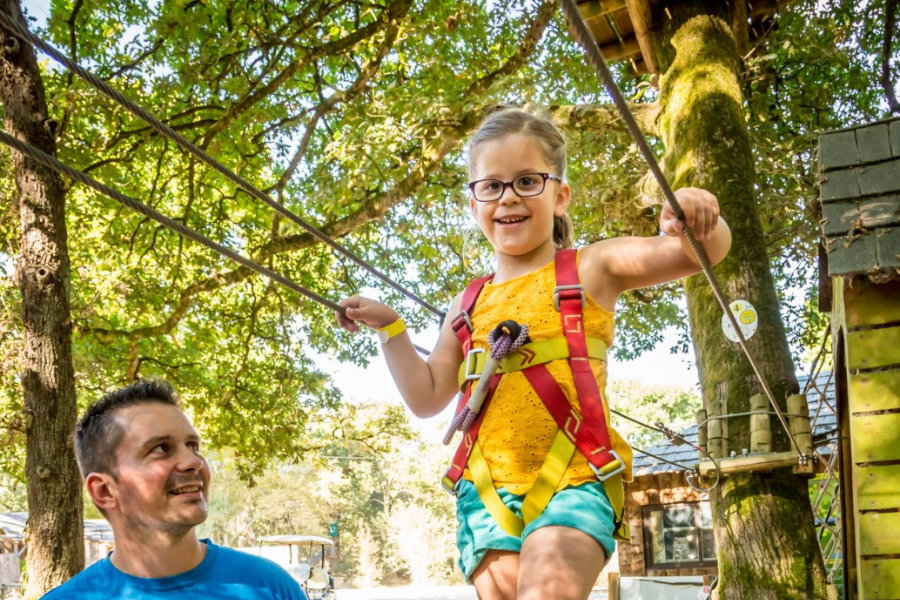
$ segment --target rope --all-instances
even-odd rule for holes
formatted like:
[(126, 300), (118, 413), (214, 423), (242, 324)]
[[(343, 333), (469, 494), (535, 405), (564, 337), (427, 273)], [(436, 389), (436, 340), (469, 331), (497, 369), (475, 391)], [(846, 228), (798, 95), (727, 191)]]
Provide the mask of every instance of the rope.
[(791, 431), (758, 365), (751, 354), (745, 338), (711, 269), (711, 265), (702, 246), (698, 243), (686, 221), (684, 213), (643, 134), (639, 127), (614, 79), (598, 46), (593, 40), (574, 0), (559, 0), (560, 5), (568, 21), (576, 39), (584, 49), (590, 62), (595, 68), (600, 79), (612, 97), (621, 117), (677, 217), (683, 224), (683, 234), (696, 257), (715, 295), (737, 336), (740, 344), (783, 427), (790, 441), (800, 455), (804, 456)]
[(701, 493), (708, 493), (717, 487), (721, 478), (721, 473), (718, 465), (716, 461), (707, 451), (702, 449), (699, 445), (695, 445), (676, 433), (671, 429), (665, 427), (660, 423), (655, 426), (650, 425), (632, 417), (610, 408), (610, 412), (620, 417), (624, 418), (648, 429), (654, 430), (665, 435), (671, 441), (676, 445), (686, 444), (700, 453), (704, 455), (713, 463), (716, 474), (715, 482), (708, 488), (701, 488), (694, 484), (690, 477), (699, 477), (699, 470), (676, 463), (659, 456), (633, 446), (633, 450), (684, 470), (685, 479), (689, 486)]
[[(84, 173), (66, 164), (37, 148), (19, 140), (4, 131), (0, 130), (0, 142), (31, 158), (40, 164), (87, 186), (150, 218), (187, 239), (195, 241), (213, 250), (219, 254), (302, 295), (339, 313), (345, 314), (346, 309), (334, 302), (302, 286), (282, 275), (245, 257), (160, 213), (154, 209), (101, 183)], [(415, 348), (427, 356), (429, 351), (414, 344)]]
[(225, 166), (170, 127), (156, 118), (148, 111), (67, 57), (60, 51), (33, 34), (4, 11), (0, 10), (0, 24), (72, 71), (94, 88), (125, 108), (133, 114), (148, 123), (155, 131), (174, 142), (187, 152), (200, 160), (243, 189), (253, 197), (263, 202), (302, 228), (382, 281), (439, 317), (442, 312), (377, 269), (336, 242), (326, 234), (264, 193)]

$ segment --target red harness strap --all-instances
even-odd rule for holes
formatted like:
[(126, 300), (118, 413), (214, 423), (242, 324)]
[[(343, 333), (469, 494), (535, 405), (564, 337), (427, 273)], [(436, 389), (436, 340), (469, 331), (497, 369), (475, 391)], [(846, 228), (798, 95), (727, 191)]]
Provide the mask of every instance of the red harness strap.
[[(624, 463), (618, 453), (613, 450), (603, 406), (602, 395), (590, 365), (583, 319), (583, 310), (586, 296), (577, 271), (577, 252), (573, 249), (557, 251), (555, 263), (556, 281), (557, 285), (554, 291), (554, 305), (560, 313), (562, 328), (569, 350), (569, 361), (584, 422), (583, 426), (556, 381), (549, 372), (546, 365), (535, 365), (523, 371), (560, 428), (565, 432), (587, 458), (598, 477), (602, 481), (624, 470)], [(610, 465), (614, 461), (618, 461), (617, 465)], [(605, 469), (609, 465), (615, 468)]]
[[(491, 399), (499, 383), (501, 375), (497, 374), (493, 378), (486, 398), (476, 419), (464, 434), (461, 442), (454, 456), (452, 463), (443, 480), (443, 484), (451, 493), (455, 493), (455, 489), (464, 472), (474, 445), (477, 435)], [(460, 311), (450, 324), (462, 347), (464, 360), (468, 360), (469, 353), (472, 349), (472, 341), (471, 337), (473, 330), (470, 314), (485, 284), (493, 278), (493, 274), (489, 274), (473, 281), (468, 285), (461, 298)], [(466, 386), (465, 393), (460, 394), (456, 410), (456, 416), (463, 410), (473, 390), (472, 379)], [(448, 480), (453, 484), (448, 486)]]

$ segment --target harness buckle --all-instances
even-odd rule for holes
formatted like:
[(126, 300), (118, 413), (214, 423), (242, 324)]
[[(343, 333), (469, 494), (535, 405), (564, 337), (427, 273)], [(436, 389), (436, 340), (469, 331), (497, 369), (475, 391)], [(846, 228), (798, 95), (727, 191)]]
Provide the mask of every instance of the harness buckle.
[[(560, 299), (573, 299), (580, 296), (581, 306), (582, 310), (587, 302), (583, 285), (563, 285), (554, 287), (553, 295), (554, 307), (558, 313), (560, 310)], [(571, 291), (578, 291), (578, 295), (575, 296), (565, 293)]]
[(604, 482), (612, 477), (621, 473), (625, 470), (625, 463), (617, 451), (613, 450), (609, 450), (609, 452), (616, 460), (619, 464), (616, 468), (609, 472), (604, 472), (603, 467), (599, 468), (588, 461), (591, 468), (600, 482)]
[(474, 328), (468, 313), (466, 310), (461, 310), (453, 319), (451, 322), (452, 329), (456, 332), (460, 330), (462, 326), (460, 323), (464, 323), (470, 333), (474, 331)]
[[(458, 495), (459, 481), (453, 482), (449, 477), (445, 475), (441, 480), (441, 484), (444, 490), (454, 497)], [(447, 484), (452, 482), (452, 486)]]
[(476, 355), (485, 353), (486, 352), (484, 348), (471, 348), (467, 354), (465, 360), (465, 380), (467, 381), (480, 380), (480, 373), (477, 372), (477, 360)]

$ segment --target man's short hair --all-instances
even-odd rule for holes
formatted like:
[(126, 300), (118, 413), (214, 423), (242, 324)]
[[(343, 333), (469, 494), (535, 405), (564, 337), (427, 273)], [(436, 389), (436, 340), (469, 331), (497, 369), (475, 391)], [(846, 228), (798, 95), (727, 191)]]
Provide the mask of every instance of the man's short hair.
[(162, 403), (179, 407), (179, 401), (173, 389), (167, 382), (160, 380), (143, 380), (109, 393), (98, 401), (89, 405), (77, 425), (74, 444), (76, 457), (83, 477), (93, 472), (106, 473), (115, 476), (116, 459), (115, 452), (125, 433), (115, 419), (116, 411), (132, 406), (149, 403)]

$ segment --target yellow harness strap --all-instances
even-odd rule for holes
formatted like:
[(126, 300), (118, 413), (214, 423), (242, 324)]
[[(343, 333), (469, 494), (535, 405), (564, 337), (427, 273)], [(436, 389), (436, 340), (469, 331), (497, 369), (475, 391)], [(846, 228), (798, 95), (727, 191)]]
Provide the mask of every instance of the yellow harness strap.
[[(514, 537), (521, 537), (524, 527), (543, 513), (555, 493), (572, 457), (577, 448), (562, 430), (558, 430), (547, 456), (531, 489), (527, 492), (522, 505), (522, 517), (518, 516), (506, 506), (495, 489), (489, 466), (481, 451), (479, 443), (475, 442), (468, 464), (478, 495), (488, 512), (505, 532)], [(627, 525), (622, 521), (624, 505), (624, 491), (620, 474), (603, 482), (604, 488), (613, 510), (618, 526), (614, 538), (626, 541), (630, 539), (630, 533)]]
[[(565, 337), (557, 337), (523, 345), (516, 351), (501, 359), (498, 373), (507, 373), (521, 370), (535, 365), (542, 364), (556, 360), (569, 358), (569, 348)], [(468, 354), (465, 361), (459, 366), (458, 381), (461, 388), (465, 387), (469, 380), (478, 378), (483, 371), (488, 355), (486, 351), (476, 349)], [(589, 358), (606, 361), (607, 355), (607, 346), (602, 339), (586, 337)]]

